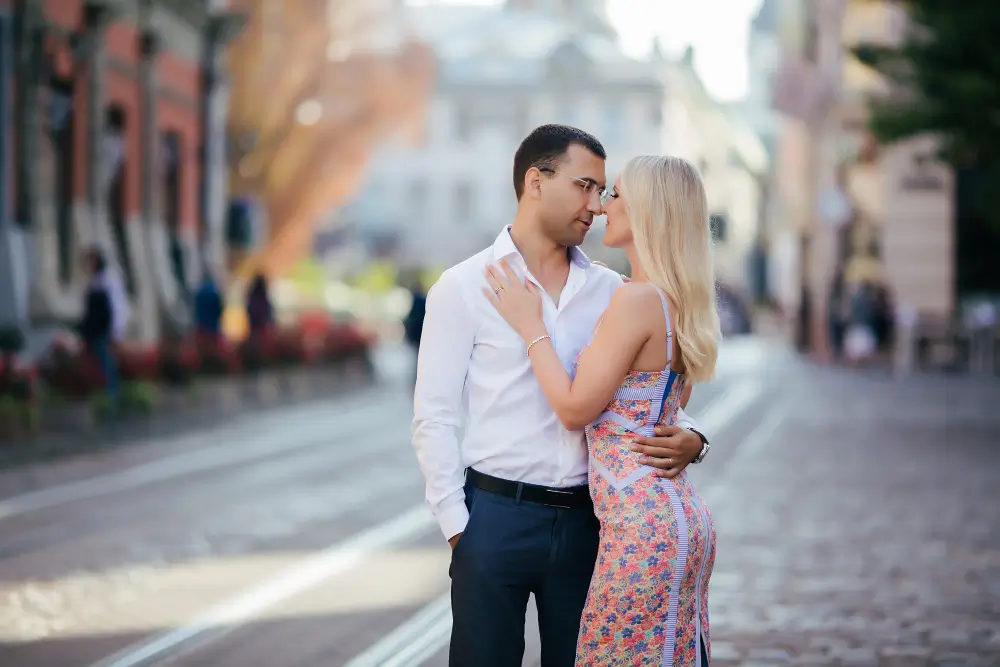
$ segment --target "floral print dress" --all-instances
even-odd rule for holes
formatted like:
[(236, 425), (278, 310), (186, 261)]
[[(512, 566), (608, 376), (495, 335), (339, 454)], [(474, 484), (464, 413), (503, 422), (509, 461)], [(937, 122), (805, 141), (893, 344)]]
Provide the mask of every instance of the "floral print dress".
[(707, 591), (715, 557), (716, 539), (712, 517), (685, 472), (670, 480), (655, 476), (653, 468), (638, 464), (639, 455), (628, 449), (636, 434), (652, 436), (654, 424), (674, 424), (686, 378), (670, 369), (673, 346), (667, 299), (659, 292), (667, 324), (668, 367), (658, 372), (630, 371), (607, 408), (586, 431), (590, 453), (589, 486), (601, 528), (598, 558), (583, 615), (576, 657), (577, 667), (659, 666), (666, 667), (708, 667), (705, 661), (710, 654)]

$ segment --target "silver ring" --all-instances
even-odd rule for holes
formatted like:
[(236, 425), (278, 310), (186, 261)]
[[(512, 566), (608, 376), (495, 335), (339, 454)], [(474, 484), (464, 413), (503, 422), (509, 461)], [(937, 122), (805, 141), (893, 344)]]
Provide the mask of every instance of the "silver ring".
[(501, 292), (504, 290), (503, 286), (499, 286), (493, 290), (495, 294), (495, 295), (499, 296), (500, 292)]
[(672, 466), (672, 459), (668, 457), (668, 458), (665, 459), (665, 461), (668, 466), (668, 467)]

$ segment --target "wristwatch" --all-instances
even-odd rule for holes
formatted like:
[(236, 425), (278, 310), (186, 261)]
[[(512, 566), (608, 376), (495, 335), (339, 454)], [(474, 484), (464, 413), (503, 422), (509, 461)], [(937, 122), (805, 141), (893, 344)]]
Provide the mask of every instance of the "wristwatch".
[(689, 429), (697, 435), (698, 435), (702, 442), (702, 448), (698, 455), (693, 459), (692, 463), (697, 464), (702, 462), (705, 458), (710, 450), (710, 445), (706, 437), (700, 432), (693, 429)]

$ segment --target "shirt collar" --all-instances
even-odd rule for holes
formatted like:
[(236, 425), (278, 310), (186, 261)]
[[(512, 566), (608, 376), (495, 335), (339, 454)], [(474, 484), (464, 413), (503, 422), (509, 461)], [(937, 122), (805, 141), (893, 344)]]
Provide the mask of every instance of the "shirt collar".
[[(513, 256), (521, 257), (511, 237), (510, 232), (511, 225), (507, 225), (502, 230), (492, 246), (493, 254), (493, 260), (498, 261)], [(570, 259), (573, 264), (582, 269), (586, 269), (590, 267), (591, 261), (583, 251), (578, 247), (570, 247), (569, 252)]]

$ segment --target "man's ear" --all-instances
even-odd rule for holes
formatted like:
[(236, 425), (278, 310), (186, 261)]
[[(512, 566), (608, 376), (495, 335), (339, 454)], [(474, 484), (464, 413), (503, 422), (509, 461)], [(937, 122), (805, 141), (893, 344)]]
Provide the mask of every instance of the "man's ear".
[(540, 171), (535, 167), (531, 167), (526, 171), (524, 179), (523, 188), (524, 195), (537, 200), (540, 196), (540, 186), (542, 175)]

